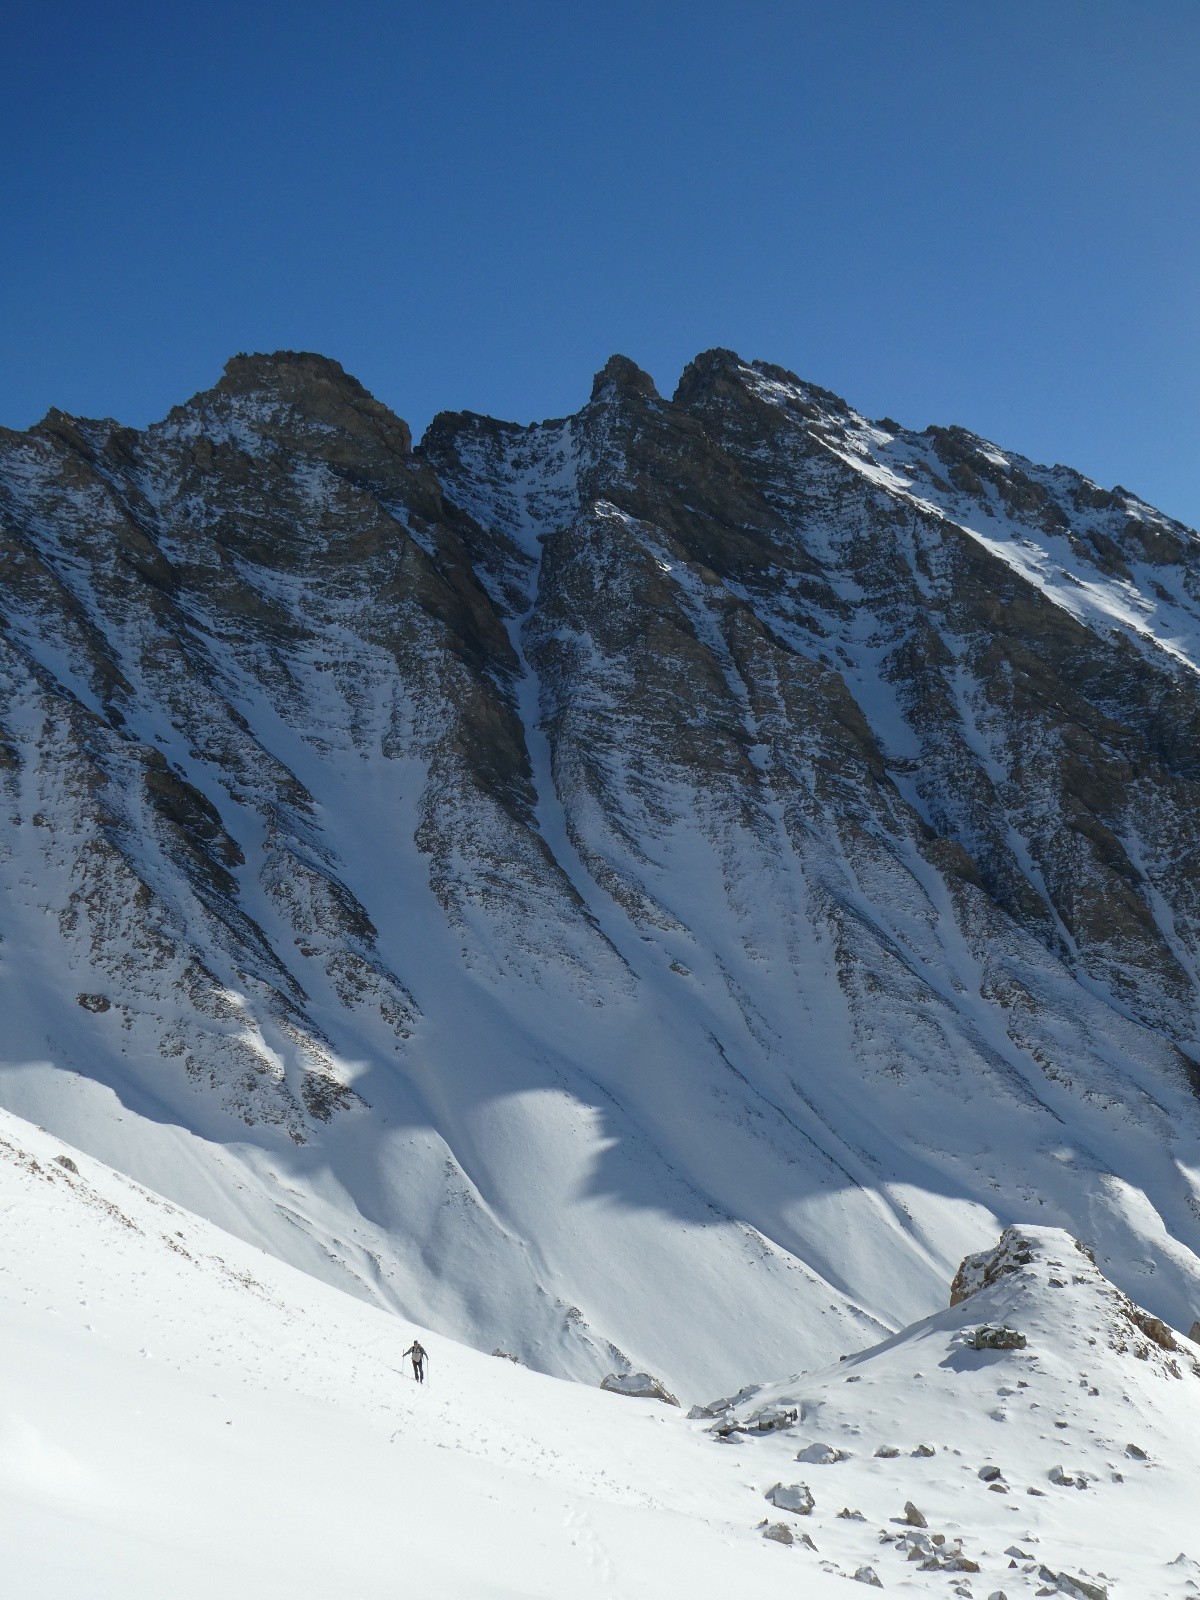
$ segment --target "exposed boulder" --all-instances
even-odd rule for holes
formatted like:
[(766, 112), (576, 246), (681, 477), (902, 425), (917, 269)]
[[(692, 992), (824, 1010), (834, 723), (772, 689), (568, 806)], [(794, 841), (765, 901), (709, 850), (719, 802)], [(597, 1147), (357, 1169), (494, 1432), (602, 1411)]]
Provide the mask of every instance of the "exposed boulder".
[(646, 1373), (607, 1374), (602, 1380), (599, 1387), (610, 1392), (631, 1397), (649, 1399), (678, 1407), (679, 1401), (665, 1386), (660, 1379)]
[(807, 1485), (800, 1483), (788, 1485), (777, 1483), (766, 1492), (766, 1498), (779, 1509), (783, 1509), (799, 1515), (810, 1515), (814, 1508), (815, 1502), (813, 1494)]
[(978, 1351), (993, 1349), (999, 1350), (1024, 1349), (1028, 1342), (1024, 1334), (1006, 1325), (983, 1325), (975, 1329), (971, 1337), (971, 1347)]
[(833, 1464), (849, 1459), (850, 1452), (823, 1442), (815, 1442), (798, 1451), (795, 1459), (806, 1464)]
[(786, 1523), (778, 1522), (773, 1523), (764, 1521), (761, 1525), (763, 1538), (786, 1545), (791, 1545), (795, 1538), (793, 1531)]

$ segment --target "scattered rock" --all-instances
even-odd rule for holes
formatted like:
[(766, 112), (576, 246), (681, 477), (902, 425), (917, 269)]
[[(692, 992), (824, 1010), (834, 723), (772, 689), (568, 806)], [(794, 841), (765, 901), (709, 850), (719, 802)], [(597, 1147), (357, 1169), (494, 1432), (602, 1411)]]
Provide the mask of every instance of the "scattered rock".
[(78, 1175), (79, 1170), (74, 1160), (71, 1157), (61, 1154), (54, 1157), (55, 1162), (67, 1171), (73, 1174)]
[(651, 1399), (678, 1407), (679, 1403), (676, 1397), (668, 1391), (660, 1380), (646, 1373), (627, 1373), (623, 1374), (609, 1374), (602, 1379), (600, 1387), (606, 1391), (631, 1397)]
[(797, 1408), (787, 1408), (773, 1405), (762, 1408), (759, 1412), (752, 1414), (742, 1426), (745, 1432), (769, 1432), (793, 1426), (799, 1419), (799, 1412)]
[(106, 995), (98, 993), (78, 993), (77, 1002), (79, 1006), (88, 1011), (97, 1014), (107, 1012), (111, 1007), (111, 1001)]
[(871, 1586), (882, 1588), (883, 1584), (871, 1566), (864, 1565), (858, 1568), (853, 1575), (854, 1580)]
[(923, 1529), (928, 1527), (927, 1519), (923, 1514), (910, 1500), (905, 1503), (903, 1516), (906, 1523), (914, 1527)]
[(852, 1520), (862, 1522), (866, 1521), (865, 1515), (860, 1510), (844, 1507), (836, 1514), (839, 1519), (846, 1520)]
[(799, 1420), (799, 1410), (794, 1408), (767, 1407), (762, 1411), (750, 1417), (744, 1422), (726, 1420), (718, 1423), (709, 1431), (719, 1438), (727, 1440), (738, 1434), (749, 1434), (775, 1431), (792, 1426)]
[(910, 1453), (914, 1457), (919, 1457), (926, 1458), (933, 1457), (936, 1453), (935, 1448), (927, 1444), (920, 1444)]
[(766, 1492), (766, 1497), (775, 1507), (801, 1515), (809, 1515), (813, 1510), (815, 1502), (811, 1490), (803, 1483), (788, 1485), (777, 1483)]
[(897, 1539), (897, 1548), (905, 1554), (908, 1561), (912, 1562), (929, 1557), (933, 1551), (932, 1541), (925, 1533), (911, 1528)]
[(978, 1572), (980, 1568), (978, 1563), (963, 1553), (960, 1540), (956, 1539), (952, 1545), (946, 1545), (945, 1535), (933, 1535), (930, 1541), (932, 1547), (920, 1563), (919, 1570), (969, 1573)]
[(720, 1418), (744, 1404), (758, 1392), (758, 1386), (751, 1385), (745, 1387), (733, 1396), (719, 1399), (704, 1405), (693, 1405), (688, 1412), (689, 1419)]
[(1074, 1575), (1063, 1572), (1055, 1572), (1043, 1565), (1038, 1568), (1038, 1577), (1045, 1584), (1049, 1586), (1045, 1592), (1051, 1593), (1057, 1591), (1068, 1596), (1073, 1600), (1108, 1600), (1108, 1590), (1105, 1585)]
[(520, 1357), (497, 1346), (491, 1353), (493, 1357), (504, 1359), (516, 1364), (523, 1364)]
[(979, 1469), (978, 1476), (984, 1482), (991, 1483), (999, 1480), (1002, 1476), (1001, 1469), (991, 1464), (983, 1466)]
[(1074, 1487), (1077, 1481), (1075, 1477), (1065, 1472), (1061, 1465), (1056, 1465), (1050, 1469), (1048, 1476), (1049, 1480), (1056, 1485)]
[(1126, 1455), (1136, 1460), (1144, 1461), (1148, 1460), (1148, 1453), (1136, 1444), (1128, 1443), (1125, 1448)]
[(900, 1456), (900, 1451), (898, 1447), (890, 1445), (879, 1445), (874, 1452), (874, 1456), (878, 1458), (891, 1459)]
[(1189, 1331), (1188, 1337), (1192, 1342), (1200, 1344), (1200, 1321), (1194, 1321)]

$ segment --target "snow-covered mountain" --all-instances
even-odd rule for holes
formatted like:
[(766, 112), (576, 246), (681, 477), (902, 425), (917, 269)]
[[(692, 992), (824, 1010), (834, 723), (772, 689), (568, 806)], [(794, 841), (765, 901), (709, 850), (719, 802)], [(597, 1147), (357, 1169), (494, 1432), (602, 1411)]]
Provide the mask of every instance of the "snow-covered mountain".
[[(970, 1296), (842, 1363), (707, 1406), (700, 1415), (543, 1376), (417, 1329), (431, 1356), (427, 1384), (419, 1389), (400, 1358), (413, 1326), (302, 1275), (5, 1112), (0, 1112), (0, 1213), (7, 1225), (0, 1275), (0, 1558), (7, 1593), (40, 1600), (80, 1591), (93, 1600), (321, 1600), (419, 1594), (454, 1600), (557, 1600), (563, 1596), (713, 1600), (733, 1595), (837, 1600), (848, 1579), (917, 1597), (1059, 1596), (1066, 1600), (1183, 1600), (1200, 1592), (1194, 1489), (1200, 1466), (1200, 1354), (1112, 1287), (1069, 1236), (1053, 1228), (1016, 1229), (973, 1264)], [(975, 1350), (980, 1327), (1011, 1326), (1022, 1348)]]
[(645, 1367), (689, 1401), (822, 1364), (934, 1312), (960, 1259), (1012, 1224), (1066, 1227), (1119, 1287), (1180, 1331), (1199, 1315), (1200, 553), (1195, 535), (1125, 492), (1019, 459), (959, 429), (906, 432), (772, 367), (715, 350), (692, 362), (669, 402), (630, 361), (613, 358), (574, 417), (524, 428), (464, 413), (438, 417), (421, 441), (330, 360), (287, 353), (234, 359), (219, 384), (144, 432), (52, 414), (26, 434), (0, 434), (0, 985), (0, 1103), (252, 1243), (434, 1329), (581, 1379)]

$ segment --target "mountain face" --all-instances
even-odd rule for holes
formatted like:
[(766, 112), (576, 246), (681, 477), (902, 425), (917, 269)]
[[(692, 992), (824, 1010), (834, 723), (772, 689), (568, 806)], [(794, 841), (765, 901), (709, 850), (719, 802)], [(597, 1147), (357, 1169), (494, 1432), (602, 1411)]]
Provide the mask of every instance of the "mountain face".
[[(406, 1323), (293, 1269), (0, 1109), (0, 1214), (6, 1221), (0, 1285), (0, 1364), (21, 1381), (6, 1385), (0, 1420), (0, 1554), (7, 1594), (33, 1600), (84, 1593), (88, 1600), (394, 1600), (398, 1591), (446, 1600), (545, 1600), (598, 1595), (661, 1600), (841, 1600), (851, 1579), (914, 1599), (1194, 1600), (1200, 1587), (1195, 1490), (1200, 1467), (1200, 1350), (1107, 1283), (1084, 1248), (1058, 1228), (1021, 1226), (962, 1264), (951, 1306), (840, 1362), (688, 1409), (547, 1378)], [(429, 1381), (419, 1387), (398, 1354), (416, 1333), (430, 1351)]]
[(934, 1310), (959, 1259), (1011, 1223), (1068, 1227), (1122, 1289), (1178, 1329), (1200, 1316), (1200, 543), (1128, 492), (1017, 458), (958, 428), (907, 432), (771, 366), (713, 350), (689, 365), (669, 402), (629, 360), (611, 359), (575, 416), (524, 428), (463, 412), (437, 417), (422, 441), (333, 362), (305, 353), (235, 358), (219, 383), (144, 432), (52, 414), (26, 434), (0, 433), (0, 1102), (285, 1259), (435, 1327), (574, 1377), (646, 1367), (691, 1399), (824, 1362)]

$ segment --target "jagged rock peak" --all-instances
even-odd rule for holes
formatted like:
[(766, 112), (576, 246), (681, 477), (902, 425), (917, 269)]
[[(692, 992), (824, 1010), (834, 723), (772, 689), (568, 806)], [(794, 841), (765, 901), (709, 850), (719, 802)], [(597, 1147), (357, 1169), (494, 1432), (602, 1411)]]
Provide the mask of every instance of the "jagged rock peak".
[(642, 397), (654, 400), (661, 398), (651, 376), (624, 355), (614, 354), (594, 378), (590, 398), (595, 401), (607, 393)]
[(286, 391), (327, 385), (356, 393), (360, 397), (370, 398), (365, 388), (334, 359), (316, 352), (280, 350), (273, 352), (237, 353), (226, 362), (217, 389), (227, 393), (247, 393), (268, 390)]
[(714, 394), (728, 394), (745, 389), (745, 363), (733, 350), (717, 347), (699, 353), (684, 369), (673, 396), (674, 403), (688, 405), (697, 398)]
[(265, 395), (280, 399), (317, 421), (351, 432), (361, 431), (364, 423), (385, 437), (388, 443), (405, 455), (411, 450), (411, 431), (406, 423), (375, 397), (336, 360), (313, 352), (284, 350), (268, 353), (238, 353), (226, 363), (222, 377), (212, 391), (197, 397), (201, 401), (211, 396), (238, 397)]
[(792, 405), (803, 411), (850, 416), (850, 408), (843, 399), (830, 391), (802, 380), (790, 370), (762, 361), (747, 362), (732, 350), (718, 347), (701, 353), (685, 367), (673, 396), (673, 403), (692, 409), (702, 410), (713, 403), (748, 402), (764, 384), (779, 386), (793, 392)]

